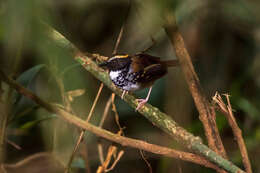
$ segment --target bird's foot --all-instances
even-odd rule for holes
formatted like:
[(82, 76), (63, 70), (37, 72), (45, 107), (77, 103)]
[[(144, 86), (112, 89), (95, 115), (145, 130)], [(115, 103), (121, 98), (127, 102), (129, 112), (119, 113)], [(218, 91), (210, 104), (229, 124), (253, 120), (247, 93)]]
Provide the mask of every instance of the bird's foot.
[(138, 101), (138, 105), (136, 109), (136, 111), (137, 111), (144, 106), (145, 102), (146, 104), (148, 100), (146, 99), (135, 99)]
[(123, 91), (123, 92), (121, 96), (122, 101), (123, 100), (126, 93), (128, 93), (128, 91), (124, 90)]

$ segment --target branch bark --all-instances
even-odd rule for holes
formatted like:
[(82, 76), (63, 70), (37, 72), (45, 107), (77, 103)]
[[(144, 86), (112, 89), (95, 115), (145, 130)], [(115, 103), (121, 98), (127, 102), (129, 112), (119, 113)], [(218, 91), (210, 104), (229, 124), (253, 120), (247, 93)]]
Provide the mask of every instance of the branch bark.
[(229, 95), (225, 94), (223, 95), (225, 96), (227, 101), (227, 105), (225, 104), (220, 95), (216, 92), (215, 97), (214, 95), (213, 100), (219, 107), (221, 112), (225, 115), (232, 130), (235, 138), (238, 144), (242, 158), (243, 163), (246, 171), (248, 173), (252, 173), (252, 170), (246, 147), (242, 134), (242, 132), (237, 123), (235, 118), (233, 114), (232, 107), (230, 102)]
[[(15, 81), (9, 78), (0, 70), (0, 77), (8, 84), (15, 89), (21, 94), (31, 99), (43, 107), (50, 112), (56, 113), (69, 122), (74, 124), (99, 136), (109, 140), (113, 141), (122, 145), (137, 148), (158, 154), (162, 154), (166, 156), (170, 156), (178, 158), (184, 160), (184, 159), (191, 160), (197, 162), (198, 157), (195, 159), (191, 157), (184, 156), (183, 152), (177, 153), (172, 150), (165, 148), (157, 148), (159, 147), (145, 142), (116, 135), (108, 131), (103, 130), (84, 121), (69, 113), (42, 100), (31, 92), (15, 82)], [(220, 167), (224, 169), (229, 172), (236, 173), (244, 172), (239, 168), (235, 165), (229, 161), (224, 159), (216, 153), (203, 144), (199, 138), (194, 136), (181, 127), (168, 116), (160, 111), (156, 108), (148, 104), (146, 104), (139, 112), (147, 118), (154, 124), (173, 137), (179, 142), (183, 143), (186, 147), (202, 155), (208, 160), (216, 164)], [(98, 67), (89, 57), (85, 56), (81, 56), (76, 58), (84, 67), (107, 86), (114, 92), (119, 95), (121, 95), (121, 91), (114, 86), (109, 79), (108, 74)], [(138, 104), (135, 98), (128, 94), (123, 98), (128, 104), (134, 108), (136, 108), (137, 104)], [(194, 154), (189, 156), (195, 156)]]
[(112, 141), (122, 145), (140, 149), (146, 151), (156, 154), (163, 155), (163, 156), (175, 158), (191, 162), (205, 166), (216, 170), (220, 170), (220, 168), (203, 157), (196, 155), (196, 154), (179, 151), (165, 147), (160, 146), (153, 144), (148, 143), (143, 141), (125, 137), (117, 134), (112, 133), (106, 130), (102, 129), (87, 122), (68, 112), (43, 100), (30, 91), (6, 76), (1, 70), (0, 73), (0, 77), (3, 77), (4, 81), (12, 87), (19, 93), (32, 100), (48, 111), (56, 114), (68, 122), (73, 124), (83, 129), (91, 132), (98, 136), (102, 137), (110, 141)]
[[(154, 107), (149, 104), (145, 104), (143, 108), (139, 110), (139, 112), (155, 125), (165, 132), (171, 136), (180, 143), (184, 144), (185, 147), (193, 151), (202, 155), (206, 158), (224, 169), (229, 172), (243, 172), (242, 170), (227, 160), (222, 157), (202, 143), (200, 138), (195, 136), (187, 131), (181, 127), (166, 114), (158, 110), (158, 108)], [(106, 86), (119, 96), (122, 96), (122, 91), (114, 86), (109, 78), (108, 74), (102, 69), (98, 67), (96, 63), (90, 60), (94, 58), (101, 59), (105, 59), (96, 55), (87, 54), (85, 55), (80, 55), (75, 58), (82, 66), (92, 74), (99, 80), (103, 82)], [(133, 95), (126, 94), (123, 100), (135, 109), (137, 107), (138, 103)]]
[[(229, 172), (244, 172), (239, 168), (232, 163), (222, 157), (202, 143), (201, 139), (198, 137), (196, 137), (181, 127), (167, 115), (161, 112), (156, 108), (150, 105), (151, 104), (146, 104), (143, 108), (138, 111), (155, 125), (171, 136), (179, 142), (184, 144), (184, 146), (202, 155), (209, 160), (223, 168)], [(115, 93), (120, 96), (122, 95), (122, 91), (114, 86), (109, 78), (108, 74), (102, 69), (98, 67), (96, 63), (91, 60), (92, 59), (105, 60), (109, 59), (107, 57), (101, 56), (97, 54), (92, 54), (87, 53), (83, 54), (79, 54), (75, 58), (82, 66)], [(65, 43), (64, 47), (68, 47), (68, 44), (73, 45), (59, 33), (51, 28), (52, 37), (58, 42), (63, 44)], [(124, 101), (128, 103), (132, 107), (135, 109), (138, 104), (136, 100), (132, 95), (126, 94)], [(207, 105), (204, 105), (202, 101), (202, 105), (198, 104), (204, 109), (198, 109), (203, 111), (203, 115), (207, 115), (211, 118), (210, 113), (213, 110), (207, 110)], [(205, 102), (209, 104), (204, 97), (196, 96), (200, 98), (195, 102), (201, 101), (199, 99)], [(214, 141), (215, 138), (211, 139)], [(192, 64), (191, 65), (194, 72)], [(204, 121), (208, 121), (207, 119)], [(201, 99), (204, 98), (205, 100)], [(198, 90), (201, 91), (201, 89)], [(206, 106), (206, 108), (203, 107)]]
[(199, 113), (199, 117), (204, 127), (206, 137), (208, 141), (209, 147), (219, 154), (225, 158), (227, 158), (226, 152), (222, 143), (216, 123), (215, 118), (215, 110), (210, 104), (205, 95), (200, 84), (200, 82), (192, 64), (190, 56), (186, 48), (185, 44), (177, 26), (176, 20), (174, 15), (168, 14), (166, 17), (166, 24), (165, 28), (168, 35), (172, 43), (176, 55), (179, 60), (181, 67), (190, 91), (194, 100), (197, 109)]
[[(245, 172), (231, 162), (225, 159), (212, 150), (202, 143), (199, 137), (196, 137), (181, 127), (167, 115), (161, 112), (156, 108), (148, 104), (138, 111), (155, 125), (164, 131), (186, 147), (199, 154), (205, 157), (205, 159), (208, 163), (212, 162), (229, 172), (240, 173)], [(50, 112), (54, 112), (62, 117), (66, 120), (72, 123), (97, 135), (112, 141), (125, 145), (160, 154), (165, 154), (165, 156), (174, 155), (178, 158), (183, 160), (184, 159), (191, 160), (183, 155), (179, 155), (176, 153), (170, 153), (174, 150), (161, 150), (158, 148), (154, 151), (152, 151), (154, 145), (145, 142), (118, 136), (108, 131), (101, 129), (83, 121), (59, 108), (53, 106), (43, 101), (38, 97), (31, 92), (27, 90), (8, 77), (0, 70), (0, 78), (2, 77), (6, 83), (7, 83), (15, 89), (21, 94), (33, 100), (40, 105)], [(84, 55), (80, 55), (75, 58), (86, 70), (93, 74), (96, 78), (102, 82), (115, 93), (118, 95), (122, 95), (122, 91), (115, 87), (111, 82), (107, 73), (98, 67), (96, 63), (90, 60), (94, 58), (101, 59), (107, 59), (107, 57), (103, 57), (98, 55), (94, 55), (87, 53)], [(53, 38), (58, 44), (62, 44), (66, 48), (71, 48), (71, 43), (65, 38), (61, 34), (49, 27)], [(124, 97), (124, 101), (128, 103), (131, 107), (136, 108), (137, 104), (138, 104), (134, 96), (128, 94)], [(198, 157), (196, 157), (193, 162), (197, 161)], [(127, 143), (126, 141), (131, 141), (131, 143)]]

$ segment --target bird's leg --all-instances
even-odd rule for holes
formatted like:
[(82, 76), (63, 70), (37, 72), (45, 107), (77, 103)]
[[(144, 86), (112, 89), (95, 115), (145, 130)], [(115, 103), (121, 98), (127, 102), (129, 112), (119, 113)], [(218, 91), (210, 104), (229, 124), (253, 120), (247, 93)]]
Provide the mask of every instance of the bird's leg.
[(137, 107), (136, 110), (136, 111), (140, 109), (140, 108), (144, 106), (144, 104), (148, 102), (152, 89), (152, 86), (151, 88), (150, 86), (149, 91), (146, 98), (144, 99), (137, 99), (138, 103), (139, 102)]
[(127, 90), (123, 90), (123, 92), (121, 96), (121, 98), (122, 100), (127, 92), (128, 94), (128, 91)]

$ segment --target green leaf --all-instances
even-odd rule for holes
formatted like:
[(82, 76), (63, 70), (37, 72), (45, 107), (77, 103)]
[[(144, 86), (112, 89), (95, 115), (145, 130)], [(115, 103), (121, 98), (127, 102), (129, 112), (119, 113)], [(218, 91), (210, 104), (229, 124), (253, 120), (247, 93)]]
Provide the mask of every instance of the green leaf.
[(57, 115), (54, 114), (50, 115), (50, 116), (35, 120), (27, 122), (21, 126), (20, 125), (20, 129), (27, 130), (31, 129), (32, 128), (41, 122), (47, 120), (54, 118), (56, 118), (56, 116)]
[(24, 72), (18, 77), (16, 81), (25, 87), (28, 87), (33, 81), (37, 75), (40, 71), (42, 69), (47, 66), (44, 64), (39, 64), (41, 65), (37, 65), (31, 68)]
[[(39, 73), (46, 65), (42, 64), (38, 65), (37, 65), (24, 72), (18, 77), (16, 81), (22, 85), (26, 88), (34, 92), (35, 91), (35, 87), (34, 82), (36, 78)], [(14, 103), (13, 116), (15, 117), (16, 114), (20, 112), (24, 112), (25, 109), (28, 109), (32, 107), (35, 107), (36, 105), (34, 102), (27, 98), (23, 96), (22, 96), (16, 92), (14, 92)]]

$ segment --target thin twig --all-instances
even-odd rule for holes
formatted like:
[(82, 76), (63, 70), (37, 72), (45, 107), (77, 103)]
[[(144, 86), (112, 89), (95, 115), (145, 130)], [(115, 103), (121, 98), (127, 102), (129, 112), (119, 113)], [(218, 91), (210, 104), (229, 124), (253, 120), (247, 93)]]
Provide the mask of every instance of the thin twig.
[(124, 29), (124, 23), (121, 27), (119, 35), (117, 40), (116, 43), (115, 47), (112, 53), (114, 56), (117, 52), (117, 51), (120, 41), (121, 40)]
[[(102, 166), (99, 166), (97, 170), (97, 173), (102, 172), (107, 172), (110, 170), (108, 169), (107, 171), (108, 164), (110, 163), (112, 155), (116, 154), (117, 149), (118, 148), (114, 146), (110, 146), (107, 155), (106, 160), (104, 160), (102, 144), (100, 142), (98, 145), (98, 150), (99, 156)], [(119, 117), (117, 112), (116, 107), (114, 103), (115, 98), (115, 94), (113, 93), (112, 92), (111, 98), (111, 103), (109, 103), (110, 101), (108, 101), (102, 118), (100, 124), (100, 128), (103, 124), (104, 120), (105, 119), (111, 104), (112, 102), (112, 110), (114, 111), (115, 115), (116, 122), (120, 129), (119, 134), (123, 133), (120, 125), (119, 122)], [(113, 55), (117, 54), (118, 47), (122, 37), (127, 17), (130, 10), (130, 0), (129, 2), (129, 6), (127, 10), (126, 18), (123, 23), (120, 29), (120, 32), (117, 38), (117, 40), (113, 51), (112, 54)], [(116, 162), (113, 162), (116, 164), (117, 160)], [(112, 167), (111, 167), (112, 169), (114, 168)]]
[[(105, 159), (104, 161), (103, 148), (101, 143), (98, 143), (98, 148), (99, 158), (101, 162), (102, 166), (99, 167), (97, 171), (98, 172), (102, 172), (107, 169), (105, 168), (108, 166), (107, 161), (109, 164), (109, 162), (111, 158), (107, 158), (105, 162)], [(112, 54), (113, 55), (117, 54), (118, 47), (122, 37), (125, 25), (125, 22), (129, 13), (130, 9), (130, 0), (129, 3), (129, 7), (128, 7), (125, 19), (120, 29), (119, 35), (118, 35), (116, 43), (114, 47)], [(100, 122), (99, 127), (102, 127), (103, 124), (105, 119), (106, 119), (107, 114), (112, 102), (113, 102), (113, 109), (116, 115), (117, 115), (117, 112), (115, 108), (114, 110), (114, 99), (115, 95), (113, 92), (112, 94), (108, 101), (104, 110), (104, 112), (102, 118)], [(109, 153), (108, 154), (109, 156)]]
[(247, 173), (252, 173), (252, 170), (250, 162), (247, 151), (245, 143), (242, 135), (242, 131), (241, 130), (236, 122), (236, 121), (233, 114), (232, 109), (230, 102), (229, 97), (226, 93), (225, 95), (228, 103), (228, 109), (229, 113), (228, 120), (231, 127), (234, 135), (238, 144), (242, 157), (243, 163)]
[(15, 149), (20, 150), (22, 149), (19, 145), (14, 142), (10, 141), (12, 140), (6, 139), (5, 140), (6, 142), (15, 148)]
[[(0, 77), (2, 77), (6, 83), (12, 87), (19, 93), (32, 100), (48, 111), (57, 114), (65, 120), (81, 128), (89, 131), (93, 133), (98, 136), (102, 137), (108, 140), (121, 144), (121, 145), (140, 149), (146, 151), (161, 155), (168, 157), (176, 158), (187, 161), (202, 165), (216, 170), (220, 170), (220, 168), (203, 157), (196, 155), (196, 154), (179, 151), (165, 147), (160, 146), (153, 144), (148, 143), (143, 141), (125, 137), (114, 134), (106, 130), (97, 127), (93, 125), (78, 118), (77, 116), (65, 111), (59, 107), (55, 106), (44, 101), (30, 91), (25, 88), (13, 80), (9, 78), (0, 70)], [(243, 171), (230, 162), (223, 159), (219, 162), (219, 156), (213, 154), (215, 153), (207, 149), (208, 156), (215, 158), (211, 160), (220, 165), (229, 172), (238, 173), (238, 172), (243, 173)], [(200, 147), (204, 149), (203, 144), (200, 144)], [(196, 143), (196, 140), (193, 142)]]
[[(106, 172), (107, 172), (113, 169), (121, 157), (123, 155), (124, 151), (119, 151), (121, 152), (117, 154), (117, 147), (113, 145), (109, 146), (109, 147), (105, 161), (103, 158), (102, 160), (103, 151), (102, 146), (100, 143), (98, 146), (100, 157), (100, 158), (102, 165), (98, 167), (97, 172), (97, 173)], [(123, 127), (122, 129), (121, 126), (119, 122), (119, 116), (114, 102), (115, 100), (115, 94), (113, 93), (112, 92), (111, 97), (112, 109), (115, 114), (115, 119), (117, 124), (119, 128), (119, 130), (118, 135), (122, 135), (123, 131)], [(107, 168), (109, 164), (111, 161), (113, 155), (117, 156), (116, 157), (116, 159), (110, 168)], [(101, 161), (104, 160), (103, 162)], [(108, 103), (107, 104), (108, 106)]]
[(141, 150), (139, 150), (142, 158), (145, 162), (148, 167), (149, 171), (149, 173), (152, 173), (153, 172), (152, 169), (151, 165), (145, 157), (143, 151)]
[(187, 50), (182, 36), (178, 29), (175, 17), (173, 14), (167, 14), (166, 19), (167, 24), (165, 29), (172, 43), (176, 55), (179, 60), (180, 64), (190, 91), (192, 95), (197, 109), (199, 113), (199, 118), (203, 124), (206, 136), (208, 141), (209, 147), (219, 154), (225, 158), (227, 158), (226, 152), (223, 144), (221, 140), (215, 119), (215, 110), (210, 104), (205, 95), (203, 91), (198, 77), (195, 71), (192, 63), (191, 58)]
[[(100, 122), (99, 125), (100, 129), (102, 127), (107, 116), (110, 108), (111, 106), (112, 101), (112, 97), (113, 93), (112, 93), (107, 102), (105, 108)], [(103, 148), (101, 143), (100, 142), (99, 140), (98, 145), (98, 150), (99, 158), (102, 165), (104, 161), (104, 159)]]
[[(230, 166), (232, 163), (222, 157), (215, 152), (210, 149), (205, 145), (203, 144), (200, 138), (196, 137), (181, 127), (167, 115), (149, 104), (145, 104), (138, 112), (144, 116), (155, 125), (178, 141), (179, 143), (184, 144), (184, 146), (202, 155), (207, 158), (214, 163), (217, 163), (218, 165), (222, 165), (222, 167), (231, 172), (235, 172), (239, 169), (234, 165)], [(113, 92), (120, 96), (122, 95), (122, 91), (112, 84), (111, 79), (110, 81), (108, 74), (104, 70), (97, 66), (97, 64), (91, 60), (92, 55), (88, 53), (84, 55), (77, 56), (76, 59), (85, 69), (94, 75), (97, 79), (101, 81)], [(127, 103), (135, 110), (138, 105), (136, 98), (129, 94), (126, 94), (123, 100)], [(95, 55), (95, 58), (98, 58), (98, 55)], [(240, 168), (239, 171), (243, 171)], [(227, 168), (227, 164), (229, 165)]]
[[(68, 173), (70, 168), (70, 166), (72, 162), (76, 152), (84, 136), (85, 130), (82, 130), (79, 136), (75, 146), (73, 150), (72, 154), (69, 160), (68, 165), (65, 171), (65, 173)], [(89, 122), (90, 118), (91, 118), (93, 113), (96, 106), (96, 104), (99, 98), (104, 85), (102, 84), (104, 83), (101, 83), (97, 94), (94, 101), (88, 116), (86, 120), (86, 122)]]
[[(74, 113), (72, 107), (71, 102), (69, 98), (68, 94), (66, 94), (63, 77), (64, 77), (63, 75), (59, 73), (55, 65), (56, 63), (51, 61), (50, 59), (49, 65), (50, 63), (50, 67), (53, 72), (55, 81), (56, 81), (57, 87), (58, 87), (60, 96), (61, 96), (62, 104), (65, 110), (69, 112)], [(57, 146), (59, 139), (58, 133), (61, 132), (60, 129), (60, 127), (64, 128), (68, 127), (63, 125), (65, 124), (59, 124), (57, 120), (54, 121), (54, 122), (53, 137), (53, 143), (52, 145), (53, 149), (57, 149), (60, 147), (58, 146)]]
[[(8, 172), (8, 173), (13, 172), (25, 172), (23, 171), (21, 170), (27, 170), (26, 172), (30, 172), (29, 169), (34, 171), (31, 172), (37, 172), (31, 167), (36, 166), (33, 168), (37, 168), (36, 165), (40, 165), (38, 163), (38, 161), (42, 163), (43, 162), (44, 162), (39, 169), (46, 170), (46, 166), (47, 167), (51, 166), (48, 170), (54, 171), (55, 169), (58, 173), (59, 172), (64, 169), (64, 166), (62, 162), (58, 159), (52, 153), (46, 152), (40, 152), (31, 155), (15, 163), (10, 164), (4, 164), (3, 167), (4, 169), (5, 167)], [(48, 161), (48, 165), (46, 162), (44, 161)], [(29, 165), (34, 165), (30, 167), (29, 166)], [(0, 169), (0, 171), (2, 173), (1, 171)], [(52, 165), (49, 165), (50, 164)], [(42, 168), (43, 167), (45, 168)], [(8, 171), (9, 170), (11, 171)]]
[[(113, 145), (109, 146), (108, 152), (107, 155), (106, 160), (104, 160), (103, 151), (102, 145), (99, 142), (98, 147), (99, 156), (101, 161), (101, 163), (102, 165), (98, 167), (97, 173), (102, 172), (107, 172), (111, 170), (115, 167), (116, 164), (119, 160), (124, 152), (123, 151), (119, 151), (121, 152), (117, 154), (117, 147)], [(108, 101), (104, 111), (104, 116), (102, 117), (105, 117), (105, 113), (106, 115), (112, 103), (112, 110), (114, 111), (115, 115), (116, 122), (119, 127), (119, 130), (118, 135), (122, 135), (123, 131), (123, 130), (120, 125), (119, 120), (118, 111), (117, 113), (116, 107), (114, 102), (115, 98), (115, 94), (113, 93), (112, 92), (111, 96)], [(111, 160), (113, 155), (117, 155), (116, 158), (116, 159), (110, 168), (107, 168)]]
[(113, 155), (115, 155), (117, 151), (117, 147), (113, 145), (112, 145), (110, 146), (109, 146), (105, 161), (103, 163), (101, 166), (99, 166), (96, 172), (99, 173), (107, 172), (106, 171), (108, 166), (111, 160)]
[(100, 142), (99, 140), (98, 142), (98, 152), (100, 163), (103, 164), (104, 162), (104, 158), (103, 147), (101, 143)]
[(122, 156), (123, 156), (124, 152), (123, 150), (120, 150), (119, 153), (118, 153), (116, 158), (111, 167), (105, 170), (105, 172), (108, 172), (114, 169), (114, 168)]
[(91, 173), (90, 165), (88, 155), (88, 146), (86, 145), (82, 145), (82, 149), (80, 149), (80, 152), (82, 157), (85, 162), (85, 169), (86, 167), (85, 172), (87, 173)]
[(238, 144), (242, 158), (243, 163), (246, 171), (248, 173), (252, 173), (252, 170), (246, 147), (242, 134), (242, 132), (237, 123), (235, 118), (233, 114), (232, 108), (228, 94), (222, 94), (226, 97), (227, 103), (227, 105), (225, 104), (220, 95), (219, 95), (217, 91), (214, 97), (213, 96), (213, 101), (218, 104), (219, 108), (220, 108), (221, 112), (223, 112), (228, 121), (229, 124), (233, 132), (233, 134)]
[(65, 91), (65, 89), (62, 77), (61, 75), (55, 75), (55, 79), (60, 90), (60, 92), (62, 99), (63, 104), (65, 109), (70, 112), (73, 112), (72, 108), (71, 103), (69, 100), (69, 99)]
[(104, 86), (104, 85), (105, 84), (101, 83), (97, 94), (95, 98), (94, 102), (92, 106), (88, 116), (86, 122), (90, 122), (89, 121), (91, 118), (93, 114), (95, 108), (98, 100), (100, 96), (102, 90)]
[[(117, 148), (116, 146), (112, 144), (112, 146), (111, 144), (108, 148), (108, 151), (106, 157), (106, 158), (102, 164), (102, 165), (98, 167), (97, 172), (98, 173), (108, 172), (105, 170), (108, 170), (108, 167), (111, 161), (113, 156), (117, 156), (118, 159), (115, 164), (117, 163), (121, 156), (118, 158), (117, 152)], [(121, 136), (122, 134), (122, 130), (121, 130), (117, 132), (117, 135)], [(113, 165), (112, 169), (114, 167)]]
[(154, 46), (156, 43), (155, 39), (151, 36), (150, 37), (150, 38), (152, 42), (152, 44), (143, 50), (142, 53), (144, 53), (151, 49), (153, 46), (154, 48)]
[[(50, 65), (51, 71), (53, 71), (55, 81), (57, 85), (59, 91), (60, 97), (61, 95), (62, 104), (64, 108), (66, 111), (74, 113), (72, 108), (71, 101), (69, 99), (68, 94), (66, 94), (63, 78), (63, 75), (59, 73), (55, 65), (57, 63), (55, 62), (51, 62), (55, 60), (53, 60), (51, 59), (49, 63)], [(60, 127), (62, 126), (62, 128), (66, 128), (68, 126), (64, 126), (63, 124), (59, 124), (57, 120), (54, 121), (54, 122), (53, 137), (53, 149), (58, 149), (59, 146), (57, 146), (59, 137), (58, 136), (58, 132), (60, 132)]]
[(115, 103), (115, 95), (116, 94), (112, 93), (112, 109), (115, 114), (115, 119), (116, 123), (118, 126), (121, 132), (122, 129), (122, 133), (124, 128), (122, 128), (119, 122), (119, 116)]
[(107, 102), (102, 116), (101, 120), (99, 124), (99, 127), (102, 127), (107, 116), (112, 103), (112, 97), (113, 93), (112, 93)]
[(131, 2), (129, 0), (129, 4), (126, 14), (125, 19), (120, 29), (120, 31), (115, 45), (114, 49), (112, 53), (113, 55), (117, 54), (118, 47), (122, 37), (125, 25), (126, 22), (125, 22), (127, 19), (128, 15), (130, 11), (131, 6)]
[[(245, 172), (231, 162), (225, 159), (209, 148), (204, 144), (202, 142), (199, 137), (196, 137), (177, 124), (170, 116), (160, 111), (156, 108), (146, 103), (138, 112), (144, 116), (155, 125), (166, 133), (168, 134), (185, 147), (205, 157), (207, 162), (211, 162), (218, 165), (227, 171), (232, 173)], [(9, 78), (0, 70), (0, 78), (3, 77), (5, 82), (17, 90), (18, 93), (20, 93), (36, 102), (38, 104), (45, 108), (47, 111), (55, 113), (59, 115), (68, 121), (75, 124), (76, 126), (81, 127), (92, 132), (97, 135), (112, 141), (119, 143), (117, 136), (111, 136), (113, 134), (105, 130), (97, 128), (91, 124), (87, 123), (67, 112), (58, 107), (53, 107), (52, 105), (45, 102), (31, 92), (27, 90), (13, 80)], [(75, 58), (82, 66), (96, 78), (101, 81), (112, 91), (121, 96), (122, 91), (114, 86), (109, 78), (108, 74), (105, 71), (98, 67), (96, 63), (92, 61), (92, 58), (103, 60), (108, 58), (97, 54), (91, 54), (87, 52), (83, 54), (79, 54)], [(56, 38), (52, 37), (57, 44), (62, 44), (64, 48), (68, 47), (67, 44), (71, 45), (71, 43), (64, 37), (60, 34), (56, 34)], [(133, 108), (136, 108), (138, 104), (135, 97), (127, 93), (123, 100)], [(198, 161), (199, 157), (194, 160), (203, 164), (201, 160)], [(58, 32), (51, 28), (50, 28), (50, 32)], [(121, 142), (122, 145), (126, 143)], [(124, 139), (126, 137), (121, 137)], [(59, 40), (63, 40), (62, 42)], [(215, 167), (217, 166), (213, 164)]]

